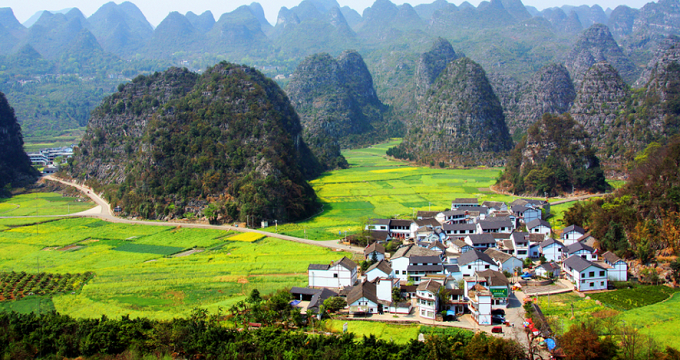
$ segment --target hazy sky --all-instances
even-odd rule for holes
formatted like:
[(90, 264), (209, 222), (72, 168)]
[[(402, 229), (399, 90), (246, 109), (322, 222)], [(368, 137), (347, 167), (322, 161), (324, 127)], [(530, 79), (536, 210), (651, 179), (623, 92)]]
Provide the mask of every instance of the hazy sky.
[[(221, 14), (231, 11), (244, 4), (250, 4), (254, 0), (223, 0), (219, 1), (211, 0), (130, 0), (140, 8), (152, 25), (156, 26), (172, 11), (183, 13), (190, 11), (199, 14), (207, 10), (211, 11), (217, 20)], [(89, 16), (109, 0), (3, 0), (0, 7), (11, 7), (19, 21), (23, 23), (32, 15), (39, 10), (59, 10), (74, 7), (79, 8), (85, 16)], [(631, 7), (639, 8), (651, 1), (645, 0), (524, 0), (523, 4), (537, 7), (540, 11), (547, 7), (566, 5), (590, 5), (599, 4), (604, 10), (608, 7), (614, 8), (619, 5), (627, 5)], [(299, 4), (302, 0), (259, 0), (265, 11), (266, 18), (274, 25), (280, 8), (284, 6), (290, 8)], [(361, 14), (365, 8), (372, 6), (373, 0), (337, 0), (343, 6), (347, 5), (356, 10)], [(423, 3), (431, 3), (435, 0), (392, 1), (399, 5), (407, 2), (414, 6)], [(467, 0), (476, 7), (482, 0)], [(464, 0), (449, 0), (449, 2), (459, 5)], [(116, 0), (120, 4), (123, 0)]]

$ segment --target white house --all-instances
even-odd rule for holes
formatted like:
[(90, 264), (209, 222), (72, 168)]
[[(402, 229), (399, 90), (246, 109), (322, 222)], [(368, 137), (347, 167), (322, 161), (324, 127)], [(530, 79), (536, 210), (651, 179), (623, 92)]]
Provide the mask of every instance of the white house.
[(584, 259), (591, 261), (594, 261), (598, 259), (597, 255), (596, 250), (591, 247), (580, 242), (577, 242), (565, 247), (562, 250), (563, 255), (563, 259), (569, 258), (574, 255), (578, 255)]
[(605, 263), (613, 268), (609, 269), (608, 270), (609, 281), (628, 281), (628, 266), (626, 262), (618, 257), (613, 253), (608, 251), (602, 255)]
[(455, 240), (456, 239), (462, 239), (471, 234), (475, 234), (477, 229), (476, 224), (461, 223), (459, 224), (443, 224), (442, 229), (449, 239)]
[(394, 278), (394, 271), (391, 267), (388, 261), (382, 260), (370, 266), (364, 274), (367, 281), (371, 282), (378, 278)]
[(493, 270), (498, 271), (499, 267), (490, 256), (481, 252), (477, 250), (471, 250), (473, 251), (468, 251), (460, 255), (458, 259), (458, 265), (461, 272), (463, 276), (472, 276), (476, 271)]
[(500, 220), (494, 218), (490, 218), (487, 220), (482, 220), (478, 221), (476, 230), (478, 234), (489, 233), (504, 233), (511, 234), (514, 228), (511, 221), (506, 219)]
[(378, 262), (385, 259), (385, 250), (384, 246), (380, 244), (376, 241), (370, 245), (365, 248), (364, 253), (365, 260), (374, 260)]
[(415, 238), (416, 233), (418, 229), (418, 225), (414, 222), (410, 220), (392, 219), (389, 224), (389, 232), (391, 237), (400, 239)]
[(389, 231), (389, 227), (390, 219), (370, 219), (368, 224), (366, 225), (365, 230), (374, 231), (382, 231), (387, 232)]
[(441, 253), (411, 244), (400, 248), (397, 251), (391, 258), (390, 262), (396, 278), (398, 278), (404, 282), (408, 281), (408, 268), (411, 263), (409, 258), (413, 256), (437, 256), (441, 258), (443, 257)]
[(457, 198), (452, 201), (451, 210), (455, 210), (461, 207), (479, 207), (480, 205), (478, 199), (474, 198)]
[(547, 262), (542, 264), (535, 268), (535, 274), (540, 277), (549, 278), (552, 273), (552, 278), (558, 278), (560, 275), (560, 266), (554, 262)]
[(511, 207), (511, 211), (526, 224), (534, 220), (542, 219), (542, 214), (541, 210), (530, 205), (526, 206), (527, 205), (516, 205)]
[(560, 241), (551, 238), (545, 241), (544, 241), (539, 244), (539, 250), (542, 255), (546, 258), (546, 260), (551, 262), (558, 261), (562, 261), (562, 251), (564, 246)]
[(465, 242), (469, 245), (473, 246), (476, 250), (483, 250), (496, 247), (496, 241), (494, 237), (490, 234), (473, 234), (465, 237)]
[(573, 255), (564, 261), (562, 268), (566, 277), (575, 285), (576, 290), (580, 291), (607, 290), (608, 278), (607, 269), (597, 264), (587, 260), (577, 255)]
[(329, 265), (323, 264), (310, 264), (308, 268), (308, 275), (309, 287), (316, 288), (340, 288), (352, 286), (357, 282), (357, 264), (344, 256), (342, 259)]
[(376, 292), (376, 283), (364, 282), (352, 288), (347, 296), (347, 302), (350, 314), (361, 313), (378, 313), (379, 309), (379, 303)]
[(376, 285), (376, 296), (378, 300), (379, 305), (383, 304), (386, 305), (392, 302), (392, 292), (394, 288), (400, 288), (399, 280), (394, 278), (382, 278), (380, 279), (376, 279), (373, 281)]
[(563, 229), (562, 234), (560, 238), (565, 246), (571, 245), (579, 240), (582, 236), (586, 234), (586, 231), (582, 228), (576, 225), (571, 225)]
[(475, 248), (471, 245), (462, 240), (449, 240), (447, 242), (452, 250), (458, 253), (463, 253), (474, 249)]
[(511, 287), (510, 281), (506, 278), (504, 274), (498, 271), (490, 270), (484, 270), (486, 271), (477, 272), (473, 278), (477, 283), (487, 288), (492, 295), (491, 303), (492, 307), (508, 308), (509, 303), (509, 297), (511, 294)]
[(484, 201), (481, 206), (483, 206), (489, 208), (489, 211), (492, 212), (504, 211), (508, 211), (508, 207), (506, 203), (505, 202), (495, 201)]
[(407, 279), (410, 279), (414, 284), (418, 284), (426, 277), (430, 275), (444, 275), (444, 267), (440, 256), (411, 256), (409, 259), (409, 264), (407, 268)]
[(484, 253), (490, 256), (495, 262), (499, 267), (499, 271), (506, 271), (512, 274), (515, 270), (519, 268), (520, 273), (523, 267), (523, 261), (509, 254), (504, 253), (495, 249), (487, 249)]
[(552, 230), (550, 225), (546, 220), (536, 219), (526, 224), (527, 230), (530, 234), (542, 234), (546, 238), (550, 237)]
[(468, 306), (472, 314), (473, 319), (480, 325), (492, 325), (492, 319), (491, 315), (492, 305), (492, 295), (490, 291), (481, 285), (477, 284), (468, 293), (469, 302)]
[(438, 293), (440, 288), (442, 288), (442, 284), (434, 280), (430, 279), (419, 284), (416, 290), (416, 297), (419, 308), (419, 313), (420, 317), (428, 319), (434, 319), (439, 306), (439, 302)]
[(518, 258), (523, 260), (529, 257), (530, 243), (530, 237), (528, 233), (520, 232), (513, 232), (510, 239), (512, 241), (513, 255)]
[(465, 211), (461, 210), (452, 210), (443, 212), (444, 218), (443, 223), (454, 224), (458, 224), (467, 223), (469, 219), (469, 213)]
[(510, 204), (510, 206), (522, 205), (525, 206), (543, 210), (545, 213), (545, 218), (549, 217), (550, 213), (550, 203), (544, 200), (522, 199), (517, 199)]

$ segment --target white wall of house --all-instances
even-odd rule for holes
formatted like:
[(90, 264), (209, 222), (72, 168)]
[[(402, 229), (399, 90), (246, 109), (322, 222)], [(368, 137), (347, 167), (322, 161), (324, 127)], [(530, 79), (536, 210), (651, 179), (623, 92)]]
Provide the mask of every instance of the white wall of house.
[(627, 271), (629, 266), (622, 260), (614, 264), (608, 264), (614, 268), (608, 270), (608, 277), (610, 281), (628, 281), (628, 275)]
[(310, 287), (338, 288), (352, 286), (357, 282), (357, 272), (355, 268), (353, 272), (340, 265), (335, 265), (326, 270), (309, 270), (308, 277), (308, 283)]
[(367, 260), (372, 260), (373, 258), (374, 253), (378, 262), (386, 258), (384, 254), (377, 251), (373, 251), (365, 256), (366, 261)]
[(363, 308), (367, 307), (367, 311), (365, 312), (372, 313), (378, 313), (378, 304), (364, 297), (363, 297), (353, 302), (355, 303), (347, 304), (351, 307), (350, 308), (354, 306), (359, 306)]
[(536, 258), (540, 256), (539, 247), (538, 243), (533, 245), (531, 245), (529, 249), (529, 256), (532, 258)]
[(546, 238), (550, 236), (552, 230), (548, 227), (543, 225), (539, 225), (529, 229), (527, 229), (529, 233), (534, 234), (543, 234)]
[(392, 269), (394, 270), (394, 276), (402, 281), (407, 281), (408, 279), (407, 269), (409, 265), (409, 258), (405, 257), (399, 257), (401, 258), (392, 259), (391, 262)]
[[(548, 277), (548, 271), (541, 267), (537, 267), (539, 268), (536, 268), (535, 273), (537, 276), (544, 277)], [(553, 271), (553, 277), (559, 277), (559, 275), (561, 270), (562, 269), (558, 268)]]
[(576, 240), (585, 235), (575, 230), (573, 230), (568, 232), (561, 235), (562, 242), (563, 242), (565, 246), (568, 246), (578, 241)]
[(525, 224), (537, 219), (541, 219), (542, 218), (542, 214), (540, 209), (530, 209), (532, 208), (528, 209), (524, 212), (524, 220)]
[(465, 265), (459, 265), (460, 270), (463, 276), (472, 276), (477, 271), (482, 271), (491, 269), (492, 270), (499, 271), (499, 268), (497, 264), (490, 264), (479, 259)]
[(491, 306), (492, 300), (490, 295), (484, 295), (476, 294), (477, 302), (473, 302), (472, 314), (475, 320), (481, 325), (492, 325), (491, 312)]
[(375, 268), (369, 271), (368, 271), (364, 274), (367, 281), (371, 282), (375, 280), (377, 278), (390, 278), (394, 276), (394, 269), (391, 274), (387, 274), (378, 268)]
[(387, 302), (392, 302), (392, 290), (395, 286), (399, 288), (399, 281), (395, 279), (384, 279), (380, 279), (376, 284), (376, 293), (378, 300), (389, 301)]
[(417, 303), (419, 308), (419, 312), (420, 317), (428, 319), (434, 319), (436, 315), (436, 311), (438, 307), (438, 300), (436, 296), (429, 291), (425, 291), (419, 290), (416, 294)]
[(519, 268), (521, 269), (523, 268), (523, 264), (522, 260), (519, 259), (514, 257), (511, 257), (511, 258), (500, 264), (500, 268), (499, 271), (507, 271), (511, 273), (512, 274), (513, 273), (515, 268)]
[(404, 314), (406, 315), (410, 313), (411, 309), (410, 302), (405, 302), (406, 305), (402, 306), (398, 306), (398, 304), (394, 303), (391, 304), (389, 308), (389, 312), (393, 314)]
[(562, 260), (562, 251), (561, 253), (562, 246), (559, 245), (555, 243), (552, 244), (542, 249), (542, 253), (548, 262), (557, 262)]
[(580, 272), (572, 270), (569, 277), (571, 281), (575, 284), (578, 291), (607, 290), (608, 279), (607, 270), (599, 268), (595, 266), (591, 266)]

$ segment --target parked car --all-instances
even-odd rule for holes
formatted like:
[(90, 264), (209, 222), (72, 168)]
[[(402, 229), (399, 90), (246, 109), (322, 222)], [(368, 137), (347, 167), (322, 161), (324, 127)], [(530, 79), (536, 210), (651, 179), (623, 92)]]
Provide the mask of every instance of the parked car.
[(505, 316), (505, 310), (503, 309), (493, 309), (491, 312), (492, 315), (500, 315)]
[(493, 315), (492, 318), (492, 323), (497, 323), (504, 324), (506, 321), (504, 316), (498, 315)]
[(494, 326), (492, 329), (492, 333), (503, 333), (503, 330), (501, 326)]

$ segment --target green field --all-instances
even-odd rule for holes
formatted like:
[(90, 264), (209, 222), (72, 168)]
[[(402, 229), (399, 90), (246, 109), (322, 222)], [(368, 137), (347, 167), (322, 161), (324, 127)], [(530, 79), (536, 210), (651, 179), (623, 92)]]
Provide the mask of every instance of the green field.
[(404, 344), (417, 339), (420, 329), (420, 324), (404, 325), (371, 321), (355, 321), (333, 320), (326, 320), (322, 326), (324, 330), (336, 333), (342, 333), (344, 323), (348, 323), (348, 332), (352, 333), (358, 337), (374, 335), (378, 339), (386, 341), (393, 341), (399, 344)]
[[(573, 293), (539, 297), (539, 304), (543, 313), (548, 317), (557, 317), (566, 331), (571, 324), (590, 320), (594, 317), (613, 317), (614, 322), (622, 322), (640, 329), (641, 333), (652, 336), (658, 343), (671, 346), (675, 348), (680, 348), (680, 335), (675, 331), (680, 325), (680, 297), (677, 289), (672, 289), (665, 286), (643, 286), (639, 285), (633, 288), (601, 293), (589, 294), (590, 299), (581, 298)], [(601, 306), (595, 302), (600, 300)], [(572, 316), (572, 304), (573, 308), (573, 319)]]
[(351, 168), (326, 173), (310, 183), (325, 206), (323, 213), (307, 221), (279, 226), (279, 232), (293, 236), (322, 240), (337, 239), (346, 232), (351, 233), (359, 230), (362, 218), (411, 218), (417, 210), (439, 210), (450, 209), (452, 199), (460, 197), (477, 197), (480, 201), (493, 200), (510, 202), (518, 197), (495, 194), (488, 189), (503, 169), (497, 168), (460, 169), (445, 169), (422, 167), (417, 167), (401, 161), (387, 159), (385, 153), (388, 148), (397, 145), (400, 139), (366, 148), (342, 151)]
[(72, 214), (87, 210), (94, 207), (94, 203), (90, 201), (83, 201), (77, 198), (65, 197), (57, 193), (34, 193), (30, 194), (23, 194), (14, 196), (10, 198), (0, 198), (0, 217), (15, 216), (26, 216), (57, 215)]
[[(79, 317), (99, 317), (103, 314), (114, 317), (128, 314), (134, 317), (169, 318), (187, 315), (195, 306), (215, 311), (220, 307), (228, 307), (244, 298), (254, 287), (266, 294), (285, 287), (305, 286), (307, 282), (306, 269), (311, 262), (327, 263), (349, 254), (271, 238), (250, 242), (241, 239), (229, 240), (234, 232), (197, 229), (181, 229), (164, 226), (147, 226), (114, 224), (94, 219), (74, 218), (54, 220), (26, 226), (24, 219), (3, 219), (4, 230), (0, 230), (0, 272), (23, 271), (30, 273), (44, 272), (56, 274), (94, 272), (94, 278), (77, 294), (58, 295), (41, 300), (42, 309), (49, 305), (59, 312)], [(28, 298), (24, 300), (0, 302), (0, 309), (14, 309), (20, 311), (37, 311), (38, 300)], [(191, 248), (209, 249), (202, 252), (180, 257), (167, 256)]]

